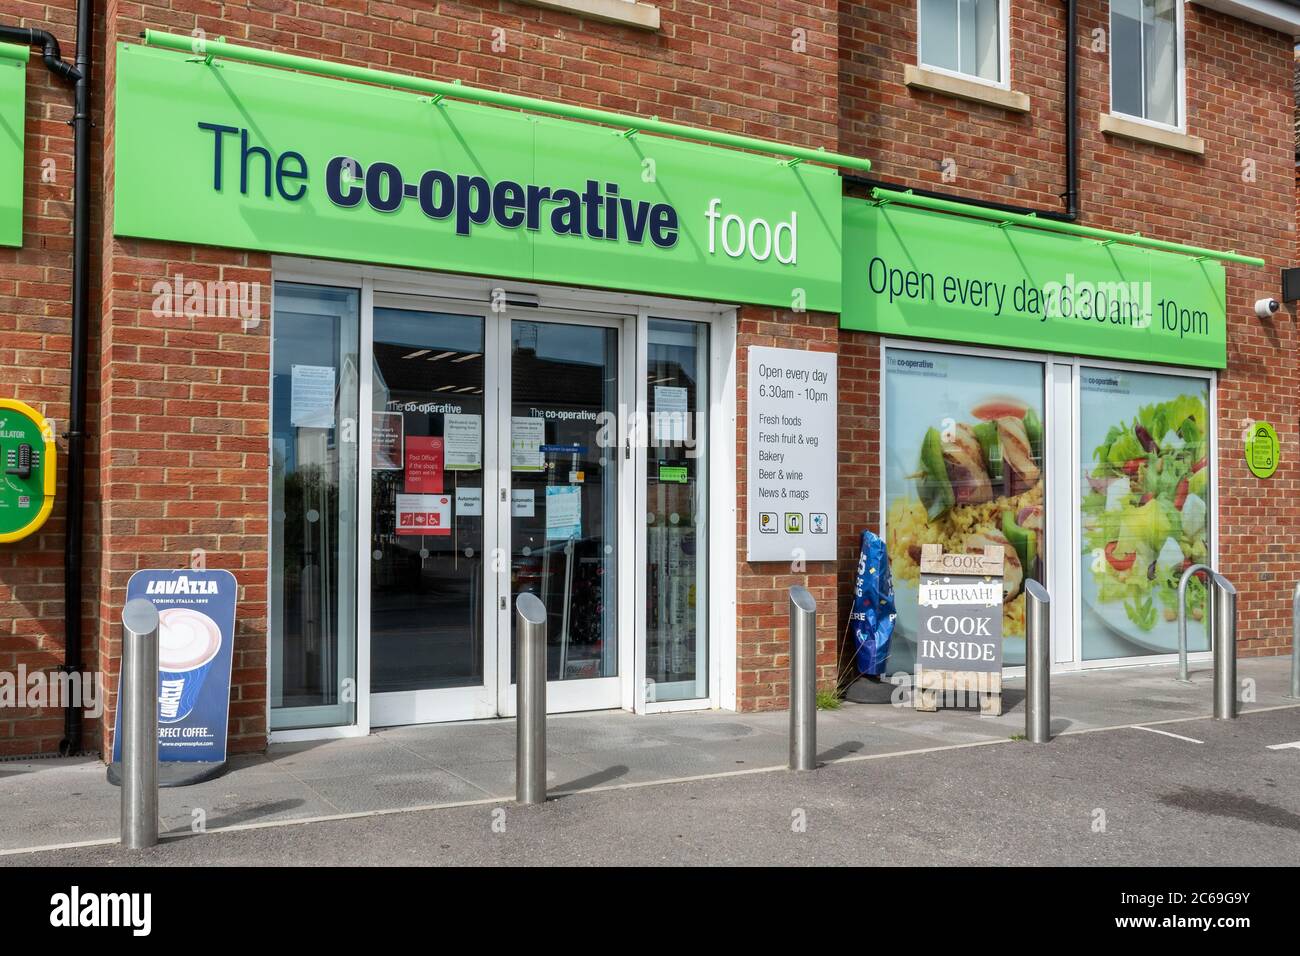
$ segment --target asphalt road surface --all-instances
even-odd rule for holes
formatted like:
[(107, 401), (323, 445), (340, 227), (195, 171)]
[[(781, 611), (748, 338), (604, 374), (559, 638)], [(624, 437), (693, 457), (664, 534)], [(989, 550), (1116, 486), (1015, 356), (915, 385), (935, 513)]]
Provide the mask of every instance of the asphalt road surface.
[(540, 807), (488, 804), (221, 832), (171, 839), (148, 851), (128, 852), (116, 846), (79, 848), (0, 857), (0, 866), (225, 865), (868, 865), (1294, 865), (1300, 862), (1300, 708), (1248, 714), (1234, 721), (1195, 720), (1058, 737), (1047, 746), (1015, 741), (931, 753), (836, 762), (811, 773), (754, 773), (561, 796)]

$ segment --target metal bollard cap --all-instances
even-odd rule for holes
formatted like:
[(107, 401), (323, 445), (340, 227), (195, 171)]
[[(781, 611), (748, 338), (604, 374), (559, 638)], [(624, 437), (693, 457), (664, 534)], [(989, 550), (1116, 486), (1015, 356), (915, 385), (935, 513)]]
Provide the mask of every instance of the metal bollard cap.
[(144, 598), (136, 598), (126, 603), (122, 611), (121, 619), (125, 630), (141, 635), (155, 633), (159, 625), (159, 617), (157, 609), (152, 602)]
[(799, 585), (794, 585), (789, 588), (789, 600), (800, 610), (806, 612), (816, 612), (816, 600), (806, 587)]
[(1215, 570), (1210, 572), (1213, 584), (1219, 588), (1224, 594), (1236, 597), (1237, 593), (1235, 586), (1224, 576)]
[(1047, 589), (1039, 582), (1030, 578), (1024, 581), (1024, 589), (1027, 595), (1042, 603), (1050, 603), (1050, 595)]
[(527, 623), (535, 625), (545, 625), (547, 617), (547, 613), (543, 602), (535, 595), (531, 593), (522, 593), (516, 597), (516, 609)]

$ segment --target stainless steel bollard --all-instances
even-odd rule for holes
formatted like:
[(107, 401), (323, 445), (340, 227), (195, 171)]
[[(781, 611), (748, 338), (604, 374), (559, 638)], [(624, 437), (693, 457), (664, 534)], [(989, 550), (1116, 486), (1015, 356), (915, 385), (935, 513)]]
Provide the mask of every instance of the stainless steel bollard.
[(517, 780), (516, 802), (523, 804), (543, 804), (546, 799), (546, 746), (547, 616), (545, 606), (537, 596), (525, 592), (516, 598), (517, 736), (516, 768)]
[(1026, 661), (1025, 735), (1028, 742), (1045, 743), (1050, 741), (1050, 674), (1051, 654), (1050, 593), (1037, 581), (1028, 578), (1024, 585), (1025, 596)]
[(790, 643), (790, 737), (789, 766), (790, 770), (809, 771), (816, 769), (816, 601), (805, 587), (796, 585), (789, 588)]
[(122, 767), (120, 828), (122, 845), (128, 849), (140, 849), (156, 845), (159, 837), (158, 806), (158, 642), (159, 614), (151, 601), (138, 597), (128, 602), (122, 611), (123, 647), (119, 693), (123, 695), (120, 726)]
[(1229, 580), (1215, 572), (1213, 583), (1217, 591), (1214, 601), (1213, 680), (1213, 715), (1215, 719), (1234, 719), (1237, 715), (1236, 652), (1237, 623), (1236, 618), (1237, 592)]
[(1291, 673), (1290, 690), (1289, 697), (1293, 699), (1300, 699), (1300, 583), (1297, 583), (1293, 597), (1293, 635)]

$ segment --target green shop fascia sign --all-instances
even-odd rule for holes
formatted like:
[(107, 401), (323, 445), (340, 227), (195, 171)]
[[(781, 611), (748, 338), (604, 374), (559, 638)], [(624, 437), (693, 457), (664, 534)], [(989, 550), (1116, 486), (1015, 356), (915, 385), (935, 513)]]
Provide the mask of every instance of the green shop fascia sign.
[(1215, 261), (1016, 226), (909, 207), (848, 198), (844, 199), (843, 328), (886, 334), (1210, 368), (1226, 367), (1226, 295), (1224, 266)]
[(0, 43), (0, 246), (22, 246), (23, 221), (24, 141), (25, 121), (25, 83), (29, 49), (15, 44)]
[(117, 54), (114, 233), (134, 237), (832, 312), (840, 311), (841, 194), (839, 174), (829, 168), (584, 123), (414, 94), (276, 69), (123, 44)]

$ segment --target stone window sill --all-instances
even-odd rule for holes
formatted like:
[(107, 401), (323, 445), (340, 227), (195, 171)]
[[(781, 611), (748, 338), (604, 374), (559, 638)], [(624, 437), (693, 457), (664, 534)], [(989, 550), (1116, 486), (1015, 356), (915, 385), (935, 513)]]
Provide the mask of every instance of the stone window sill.
[(1030, 99), (1026, 94), (954, 76), (907, 63), (905, 67), (904, 84), (910, 88), (920, 89), (997, 107), (1016, 113), (1027, 113), (1030, 109)]
[(571, 13), (581, 17), (628, 26), (649, 31), (658, 31), (660, 27), (660, 15), (658, 7), (645, 3), (622, 0), (515, 0), (522, 4)]
[(1100, 118), (1100, 128), (1103, 133), (1157, 145), (1194, 155), (1203, 155), (1205, 151), (1205, 143), (1203, 139), (1183, 133), (1163, 129), (1104, 113)]

